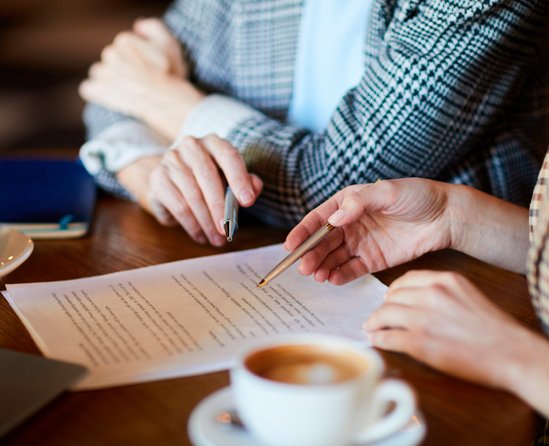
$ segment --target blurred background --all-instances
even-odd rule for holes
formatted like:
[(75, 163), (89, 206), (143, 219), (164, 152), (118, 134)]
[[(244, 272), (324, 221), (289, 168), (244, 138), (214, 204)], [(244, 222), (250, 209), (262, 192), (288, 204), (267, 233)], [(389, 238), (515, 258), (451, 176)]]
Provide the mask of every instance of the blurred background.
[(81, 118), (83, 102), (78, 96), (77, 87), (86, 75), (88, 67), (97, 60), (103, 47), (112, 41), (117, 32), (128, 29), (136, 18), (161, 15), (170, 2), (166, 0), (0, 0), (0, 152), (9, 151), (21, 148), (77, 148), (84, 142), (84, 129)]

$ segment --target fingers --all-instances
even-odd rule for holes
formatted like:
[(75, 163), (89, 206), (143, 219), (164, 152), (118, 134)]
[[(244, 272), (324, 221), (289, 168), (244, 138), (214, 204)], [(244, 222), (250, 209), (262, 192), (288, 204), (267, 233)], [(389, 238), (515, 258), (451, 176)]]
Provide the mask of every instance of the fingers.
[(163, 51), (169, 57), (172, 72), (176, 75), (184, 78), (188, 78), (188, 69), (183, 59), (182, 48), (177, 40), (166, 26), (164, 22), (156, 18), (148, 18), (135, 21), (133, 29), (138, 35), (148, 40)]
[(364, 323), (363, 327), (366, 331), (371, 332), (387, 328), (410, 329), (419, 325), (424, 318), (423, 311), (420, 307), (410, 305), (406, 302), (395, 302), (391, 301), (385, 303), (372, 313), (368, 320)]
[(248, 172), (243, 158), (239, 152), (228, 142), (215, 135), (208, 135), (202, 139), (202, 143), (212, 156), (217, 164), (221, 169), (228, 183), (241, 206), (248, 207), (254, 203), (257, 197), (254, 182), (257, 187), (258, 183), (258, 177), (254, 181)]
[[(317, 245), (302, 257), (298, 268), (300, 273), (303, 275), (309, 275), (315, 272), (315, 280), (324, 281), (317, 279), (317, 275), (316, 275), (320, 266), (328, 259), (332, 258), (334, 250), (338, 249), (344, 240), (343, 234), (340, 230), (336, 229), (326, 237)], [(330, 269), (327, 270), (326, 278), (330, 271)], [(339, 264), (338, 262), (335, 266), (336, 268)]]
[[(207, 152), (205, 152), (198, 141), (190, 138), (177, 150), (173, 150), (164, 158), (169, 170), (169, 176), (181, 195), (185, 206), (181, 214), (172, 214), (187, 230), (186, 222), (190, 227), (191, 233), (198, 234), (199, 230), (203, 232), (211, 243), (216, 246), (221, 246), (226, 242), (215, 223), (223, 217), (224, 199), (224, 192), (221, 179), (213, 161)], [(194, 225), (195, 220), (199, 228)]]
[[(203, 215), (198, 219), (202, 225), (207, 225), (209, 229), (204, 229), (207, 235), (209, 232), (210, 222), (220, 235), (224, 233), (222, 228), (219, 222), (223, 219), (224, 213), (224, 209), (225, 187), (216, 162), (209, 153), (198, 140), (193, 139), (189, 139), (181, 149), (184, 159), (191, 169), (194, 177), (205, 201), (206, 209), (202, 206), (197, 206)], [(200, 200), (197, 195), (193, 200)]]
[(326, 223), (328, 217), (338, 209), (340, 199), (342, 192), (341, 190), (332, 197), (305, 216), (300, 223), (293, 228), (288, 235), (284, 244), (285, 249), (292, 251), (298, 247), (304, 241)]
[(142, 37), (146, 38), (161, 48), (165, 48), (170, 45), (175, 39), (162, 20), (152, 17), (138, 20), (134, 23), (133, 30)]
[(225, 188), (223, 174), (227, 179), (241, 205), (248, 206), (253, 203), (263, 187), (263, 183), (257, 176), (248, 174), (242, 157), (233, 146), (214, 135), (200, 139), (188, 137), (182, 140), (177, 148), (170, 151), (164, 156), (161, 169), (154, 177), (154, 193), (158, 200), (196, 241), (205, 241), (205, 236), (213, 245), (220, 246), (225, 243), (224, 233), (220, 223), (224, 215)]
[[(118, 33), (111, 44), (106, 46), (101, 53), (101, 60), (98, 64), (106, 71), (123, 76), (133, 77), (142, 70), (150, 72), (152, 67), (161, 73), (167, 73), (170, 68), (170, 63), (167, 56), (152, 42), (129, 31)], [(91, 69), (88, 74), (92, 78), (101, 73), (97, 71), (97, 64), (96, 67)]]
[(335, 285), (342, 285), (354, 280), (368, 273), (369, 271), (368, 269), (362, 261), (362, 260), (357, 257), (351, 257), (347, 262), (343, 263), (335, 270), (331, 271), (327, 279), (329, 282)]
[(169, 165), (163, 164), (151, 174), (151, 189), (158, 202), (173, 216), (189, 235), (193, 240), (199, 243), (205, 243), (206, 239), (204, 232), (194, 215), (180, 189), (182, 185), (183, 181), (173, 180)]
[[(102, 59), (106, 62), (119, 62), (121, 68), (129, 69), (138, 64), (142, 65), (148, 70), (152, 65), (162, 72), (167, 73), (171, 67), (167, 56), (153, 42), (134, 33), (130, 32), (123, 32), (116, 36), (111, 46), (106, 48), (102, 54)], [(115, 57), (119, 60), (109, 60)], [(124, 65), (120, 64), (121, 61), (126, 63)], [(113, 51), (106, 51), (111, 48)]]
[(410, 354), (414, 351), (413, 344), (413, 338), (409, 332), (405, 330), (395, 329), (387, 329), (385, 330), (381, 330), (369, 333), (368, 337), (373, 346), (385, 350)]
[(256, 197), (260, 195), (263, 189), (264, 185), (263, 181), (256, 175), (254, 174), (250, 174), (254, 191)]
[(393, 282), (390, 287), (390, 292), (395, 292), (401, 288), (412, 288), (427, 287), (437, 285), (453, 288), (460, 287), (469, 282), (463, 276), (455, 272), (447, 271), (416, 270), (408, 272), (394, 281)]
[(387, 350), (415, 354), (418, 346), (418, 342), (417, 338), (421, 333), (421, 328), (425, 318), (422, 310), (418, 308), (396, 303), (385, 303), (372, 314), (364, 324), (363, 327), (367, 332), (369, 340), (372, 342), (373, 346)]
[[(364, 209), (359, 197), (360, 192), (371, 185), (353, 185), (341, 190), (328, 200), (309, 213), (288, 235), (284, 247), (288, 250), (293, 250), (299, 246), (303, 241), (327, 222), (336, 226), (341, 226), (358, 220)], [(347, 208), (342, 209), (343, 202)]]
[(112, 91), (110, 80), (87, 79), (79, 85), (78, 90), (79, 94), (85, 101), (97, 103), (125, 114), (132, 116), (137, 116), (132, 109), (128, 107), (123, 95), (118, 91)]
[(177, 225), (179, 223), (175, 219), (165, 207), (159, 202), (151, 191), (145, 199), (141, 205), (155, 217), (159, 223), (163, 225), (172, 227)]

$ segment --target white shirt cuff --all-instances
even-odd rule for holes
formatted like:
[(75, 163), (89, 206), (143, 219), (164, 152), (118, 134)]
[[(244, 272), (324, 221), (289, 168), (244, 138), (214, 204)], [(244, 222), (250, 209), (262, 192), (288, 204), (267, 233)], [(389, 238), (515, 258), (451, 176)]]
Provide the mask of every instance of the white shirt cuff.
[(178, 136), (174, 145), (184, 137), (189, 136), (198, 138), (203, 137), (209, 134), (215, 134), (222, 138), (226, 139), (232, 130), (238, 126), (238, 124), (254, 116), (261, 116), (261, 113), (252, 107), (237, 100), (229, 97), (217, 94), (212, 94), (207, 96), (197, 105), (190, 112)]
[(170, 143), (140, 122), (128, 120), (114, 124), (98, 134), (96, 138), (85, 143), (80, 150), (80, 157), (85, 167), (92, 175), (98, 173), (102, 167), (111, 172), (117, 172), (138, 159), (149, 156), (163, 155)]

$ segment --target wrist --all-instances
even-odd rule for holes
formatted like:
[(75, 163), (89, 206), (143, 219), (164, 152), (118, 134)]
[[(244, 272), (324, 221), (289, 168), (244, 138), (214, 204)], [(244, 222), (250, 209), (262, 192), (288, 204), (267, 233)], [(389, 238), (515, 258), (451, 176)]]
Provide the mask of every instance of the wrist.
[(501, 346), (501, 360), (497, 366), (499, 372), (496, 378), (496, 385), (516, 395), (536, 407), (536, 400), (541, 389), (549, 387), (549, 380), (547, 373), (549, 366), (549, 342), (539, 334), (525, 328), (517, 323), (511, 332), (507, 332), (505, 344)]
[(146, 204), (148, 201), (149, 181), (150, 175), (155, 167), (161, 162), (162, 156), (151, 156), (139, 159), (120, 170), (116, 175), (118, 181), (135, 199), (143, 207), (147, 208)]
[(469, 249), (468, 246), (472, 235), (468, 232), (472, 230), (470, 223), (470, 216), (477, 213), (476, 205), (477, 201), (474, 197), (476, 190), (463, 185), (448, 184), (447, 191), (448, 200), (446, 209), (449, 226), (449, 236), (450, 242), (448, 247), (461, 252), (468, 253)]
[(174, 140), (177, 136), (192, 109), (200, 103), (206, 95), (199, 90), (191, 83), (185, 80), (170, 76), (158, 84), (157, 88), (150, 90), (144, 99), (145, 104), (143, 107), (143, 120), (154, 129), (170, 140)]
[(458, 185), (450, 185), (448, 208), (450, 214), (451, 240), (450, 247), (483, 261), (524, 275), (529, 245), (528, 234), (528, 210), (468, 186)]

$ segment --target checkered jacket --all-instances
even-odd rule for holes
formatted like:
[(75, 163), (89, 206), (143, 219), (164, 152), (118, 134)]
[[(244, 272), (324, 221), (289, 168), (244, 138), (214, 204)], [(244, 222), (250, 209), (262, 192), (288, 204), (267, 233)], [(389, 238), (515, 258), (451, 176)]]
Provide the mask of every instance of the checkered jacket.
[(542, 166), (533, 195), (530, 207), (530, 239), (531, 243), (528, 260), (528, 278), (529, 288), (537, 314), (540, 320), (545, 333), (549, 336), (549, 190), (548, 186), (549, 178), (549, 151)]
[[(543, 163), (533, 195), (530, 207), (530, 239), (531, 243), (529, 252), (527, 269), (529, 290), (532, 298), (533, 304), (545, 334), (549, 337), (549, 187), (549, 149)], [(549, 445), (549, 420), (544, 420), (541, 424), (533, 444), (537, 446)]]
[[(194, 82), (205, 91), (225, 95), (252, 106), (257, 112), (232, 127), (225, 137), (245, 154), (251, 170), (261, 176), (265, 183), (264, 191), (254, 207), (257, 215), (272, 223), (291, 225), (344, 186), (383, 179), (415, 176), (471, 185), (508, 200), (526, 205), (530, 199), (546, 145), (542, 137), (542, 94), (548, 80), (544, 69), (542, 48), (544, 25), (549, 17), (549, 2), (545, 0), (375, 0), (364, 45), (364, 71), (359, 84), (344, 95), (324, 132), (315, 133), (285, 123), (292, 94), (295, 58), (303, 0), (182, 0), (174, 2), (165, 15), (165, 21), (185, 47), (192, 66)], [(85, 118), (90, 139), (113, 124), (130, 118), (92, 104), (86, 108)], [(116, 193), (123, 193), (110, 172), (102, 168), (96, 176), (99, 183)], [(223, 110), (217, 110), (210, 116), (222, 118)]]

